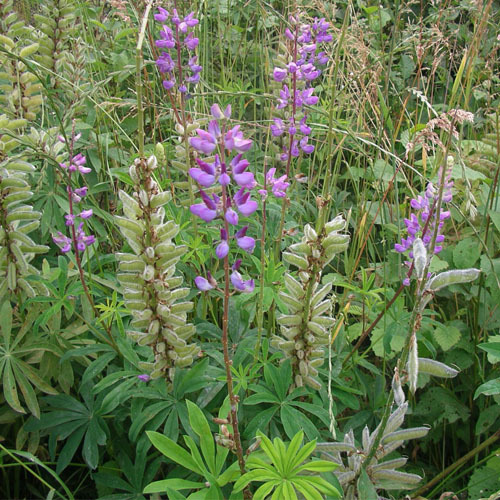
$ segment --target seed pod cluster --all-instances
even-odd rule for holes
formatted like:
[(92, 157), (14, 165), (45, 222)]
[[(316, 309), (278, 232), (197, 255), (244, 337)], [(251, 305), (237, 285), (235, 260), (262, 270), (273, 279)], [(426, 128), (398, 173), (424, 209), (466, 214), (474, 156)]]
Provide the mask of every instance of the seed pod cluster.
[[(19, 119), (34, 120), (41, 106), (42, 100), (40, 93), (42, 85), (34, 74), (29, 71), (23, 60), (8, 56), (9, 52), (27, 60), (32, 59), (39, 49), (39, 44), (33, 40), (32, 30), (20, 19), (14, 9), (12, 0), (2, 0), (0, 4), (0, 44), (7, 52), (0, 51), (0, 79), (1, 83), (0, 90), (0, 108), (12, 119)], [(30, 39), (35, 42), (30, 44)]]
[[(78, 29), (77, 24), (79, 20), (76, 13), (77, 9), (74, 0), (46, 0), (39, 5), (40, 11), (32, 16), (37, 30), (39, 49), (35, 57), (40, 64), (53, 72), (50, 82), (51, 87), (63, 90), (66, 101), (65, 111), (73, 117), (83, 110), (82, 101), (90, 86), (86, 81), (84, 45), (83, 40), (78, 37)], [(57, 75), (71, 75), (71, 82), (64, 78), (58, 78)]]
[(26, 161), (23, 157), (15, 155), (13, 151), (17, 145), (16, 135), (20, 133), (26, 124), (26, 120), (11, 120), (5, 115), (0, 115), (0, 130), (9, 130), (9, 135), (0, 136), (0, 302), (7, 293), (16, 294), (22, 290), (29, 298), (38, 295), (48, 295), (48, 290), (42, 283), (28, 278), (30, 276), (39, 274), (38, 270), (29, 263), (37, 254), (44, 253), (48, 250), (48, 246), (36, 244), (28, 234), (37, 229), (40, 223), (41, 213), (37, 211), (29, 204), (33, 194), (30, 190), (30, 185), (26, 179), (27, 175), (35, 170), (34, 166)]
[[(423, 479), (418, 475), (395, 470), (406, 465), (407, 458), (401, 457), (388, 460), (382, 460), (402, 445), (405, 441), (425, 437), (429, 430), (428, 426), (405, 429), (401, 429), (408, 406), (406, 402), (396, 408), (389, 418), (384, 433), (374, 457), (366, 468), (367, 475), (376, 489), (411, 489)], [(324, 443), (318, 443), (315, 450), (321, 453), (323, 459), (330, 460), (338, 464), (338, 468), (334, 471), (345, 492), (345, 499), (356, 500), (363, 500), (357, 489), (357, 480), (364, 462), (376, 440), (380, 428), (380, 424), (371, 434), (367, 426), (362, 433), (362, 449), (356, 445), (352, 429), (344, 435), (344, 442)]]
[(124, 217), (115, 217), (122, 234), (131, 248), (133, 253), (117, 253), (119, 264), (118, 278), (123, 287), (123, 293), (126, 305), (133, 315), (128, 334), (141, 345), (150, 345), (154, 353), (154, 362), (143, 364), (142, 368), (149, 371), (152, 378), (163, 376), (172, 381), (175, 367), (189, 366), (201, 349), (194, 343), (188, 343), (195, 331), (195, 327), (187, 321), (187, 313), (192, 310), (193, 303), (185, 300), (190, 288), (183, 288), (183, 277), (175, 274), (177, 262), (186, 251), (185, 245), (176, 245), (174, 239), (180, 228), (172, 221), (165, 221), (164, 205), (170, 200), (170, 193), (159, 191), (157, 183), (153, 180), (152, 173), (157, 165), (156, 157), (152, 156), (148, 159), (137, 159), (128, 171), (135, 184), (135, 190), (132, 196), (120, 190), (119, 196), (123, 204)]
[(290, 246), (288, 251), (283, 253), (284, 260), (299, 268), (298, 280), (288, 273), (285, 274), (285, 290), (280, 293), (280, 298), (287, 306), (289, 313), (281, 315), (278, 319), (282, 336), (275, 336), (272, 340), (273, 345), (283, 351), (286, 358), (291, 359), (294, 376), (295, 386), (307, 385), (318, 390), (321, 386), (317, 377), (319, 368), (324, 362), (324, 347), (328, 345), (330, 330), (335, 322), (332, 313), (331, 283), (320, 286), (322, 271), (335, 255), (345, 250), (349, 242), (349, 235), (341, 233), (346, 223), (342, 216), (338, 216), (326, 224), (319, 235), (308, 223), (304, 228), (304, 235), (301, 241)]

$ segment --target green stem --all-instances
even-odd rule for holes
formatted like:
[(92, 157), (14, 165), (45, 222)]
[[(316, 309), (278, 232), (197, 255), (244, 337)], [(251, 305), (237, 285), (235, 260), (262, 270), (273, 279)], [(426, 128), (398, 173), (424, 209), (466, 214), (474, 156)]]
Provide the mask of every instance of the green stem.
[(458, 467), (465, 463), (486, 448), (491, 445), (500, 438), (500, 429), (491, 436), (476, 447), (472, 450), (445, 469), (426, 484), (411, 494), (411, 498), (416, 498), (429, 489), (434, 485), (444, 478), (454, 470)]
[(152, 0), (147, 0), (139, 34), (136, 49), (136, 82), (137, 104), (138, 135), (139, 151), (139, 156), (144, 158), (144, 139), (145, 135), (144, 128), (144, 112), (142, 98), (143, 94), (142, 67), (142, 48), (146, 30), (149, 14), (152, 7)]

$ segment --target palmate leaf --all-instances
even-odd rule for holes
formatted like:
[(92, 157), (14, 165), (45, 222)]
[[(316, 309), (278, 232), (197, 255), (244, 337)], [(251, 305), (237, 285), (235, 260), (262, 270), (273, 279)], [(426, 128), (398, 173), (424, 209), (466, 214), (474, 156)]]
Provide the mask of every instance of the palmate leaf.
[(258, 457), (263, 452), (255, 452), (247, 459), (246, 467), (251, 470), (239, 478), (236, 482), (233, 491), (237, 492), (241, 491), (253, 481), (264, 482), (254, 494), (254, 498), (266, 498), (274, 490), (271, 498), (285, 498), (290, 499), (297, 498), (297, 490), (308, 500), (318, 500), (322, 498), (321, 492), (340, 499), (339, 491), (331, 484), (323, 478), (315, 475), (300, 475), (301, 472), (312, 473), (330, 472), (338, 466), (330, 461), (318, 460), (305, 462), (317, 446), (315, 440), (302, 446), (303, 432), (299, 431), (293, 438), (288, 447), (278, 437), (272, 442), (261, 431), (257, 434), (261, 441), (261, 448), (270, 463)]
[(49, 448), (53, 457), (55, 453), (55, 445), (58, 440), (66, 440), (58, 456), (56, 470), (59, 475), (70, 463), (79, 447), (83, 444), (82, 449), (82, 456), (89, 467), (94, 470), (99, 462), (99, 446), (103, 446), (107, 439), (107, 426), (102, 416), (101, 407), (98, 407), (90, 392), (81, 387), (83, 403), (70, 396), (63, 394), (55, 396), (49, 396), (45, 400), (52, 410), (41, 414), (39, 421), (32, 418), (25, 424), (26, 431), (44, 431), (49, 433)]
[(4, 396), (6, 401), (12, 409), (19, 413), (26, 413), (22, 400), (33, 415), (39, 419), (40, 413), (36, 389), (49, 394), (57, 394), (57, 391), (44, 380), (37, 369), (22, 358), (33, 358), (34, 353), (42, 351), (49, 351), (57, 356), (61, 353), (54, 346), (47, 342), (39, 341), (34, 342), (31, 327), (38, 311), (34, 308), (24, 320), (19, 329), (13, 329), (12, 309), (9, 303), (5, 302), (0, 311), (0, 328), (2, 332), (0, 339), (0, 379), (2, 383)]

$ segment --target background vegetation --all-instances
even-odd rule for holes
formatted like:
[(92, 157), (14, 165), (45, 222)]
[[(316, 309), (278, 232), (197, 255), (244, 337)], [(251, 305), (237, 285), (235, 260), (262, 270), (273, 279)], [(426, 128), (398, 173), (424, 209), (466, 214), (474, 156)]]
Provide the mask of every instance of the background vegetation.
[[(405, 233), (404, 218), (410, 216), (410, 200), (438, 179), (438, 167), (452, 155), (453, 199), (444, 229), (444, 250), (431, 260), (429, 272), (473, 268), (481, 270), (478, 280), (441, 289), (424, 310), (417, 336), (419, 356), (437, 360), (460, 372), (450, 379), (419, 375), (416, 394), (409, 394), (404, 428), (430, 427), (426, 435), (407, 443), (387, 458), (409, 457), (404, 473), (422, 475), (423, 481), (394, 491), (357, 470), (355, 492), (316, 459), (308, 472), (339, 491), (366, 499), (385, 497), (496, 499), (500, 489), (500, 332), (500, 215), (499, 196), (500, 148), (500, 5), (496, 0), (286, 1), (194, 0), (177, 5), (183, 15), (195, 11), (202, 77), (186, 104), (189, 118), (205, 129), (213, 103), (232, 107), (231, 126), (238, 124), (254, 144), (247, 156), (256, 179), (263, 183), (264, 165), (283, 170), (269, 133), (279, 87), (272, 77), (290, 15), (302, 10), (306, 20), (321, 16), (329, 22), (333, 41), (325, 49), (330, 58), (315, 86), (320, 101), (307, 112), (314, 152), (292, 163), (282, 244), (277, 243), (283, 201), (269, 197), (266, 205), (267, 225), (262, 235), (262, 207), (247, 220), (248, 234), (259, 241), (252, 256), (245, 258), (245, 276), (256, 279), (254, 292), (230, 296), (227, 314), (234, 393), (239, 397), (238, 418), (244, 452), (261, 436), (260, 456), (269, 464), (282, 439), (291, 454), (303, 443), (338, 441), (352, 429), (352, 449), (364, 449), (363, 427), (375, 430), (389, 405), (394, 368), (407, 350), (417, 297), (415, 281), (402, 287), (407, 270), (394, 246)], [(147, 3), (121, 0), (0, 0), (0, 485), (1, 498), (69, 498), (138, 499), (158, 494), (143, 492), (150, 482), (175, 478), (192, 483), (170, 483), (158, 491), (170, 498), (242, 498), (257, 490), (251, 481), (237, 480), (240, 474), (226, 425), (229, 408), (222, 344), (223, 294), (198, 293), (193, 278), (210, 270), (220, 280), (224, 270), (213, 252), (220, 232), (209, 224), (192, 223), (181, 132), (155, 64), (159, 26), (150, 12), (137, 68), (137, 38)], [(172, 243), (187, 246), (174, 271), (183, 277), (193, 309), (188, 314), (200, 352), (189, 367), (177, 368), (171, 385), (163, 378), (140, 380), (153, 356), (150, 345), (128, 335), (135, 312), (126, 303), (117, 276), (119, 252), (134, 252), (119, 228), (126, 203), (118, 190), (131, 194), (136, 189), (128, 168), (139, 156), (144, 131), (144, 156), (157, 155), (156, 183), (173, 198), (164, 206), (166, 217), (180, 226)], [(320, 203), (327, 202), (325, 221), (343, 213), (351, 244), (323, 268), (322, 283), (333, 285), (333, 325), (319, 373), (320, 388), (294, 386), (291, 365), (271, 341), (279, 330), (278, 319), (288, 309), (281, 299), (286, 271), (296, 276), (296, 267), (282, 260), (282, 253), (302, 237), (306, 223), (316, 224)], [(84, 226), (98, 241), (80, 254), (83, 283), (74, 251), (63, 255), (51, 237), (66, 230), (64, 216), (68, 214), (67, 173), (59, 166), (67, 157), (73, 131), (82, 135), (77, 145), (91, 171), (77, 182), (89, 187), (84, 206), (95, 214)], [(453, 123), (456, 133), (434, 121), (455, 108), (473, 113), (473, 122)], [(173, 443), (194, 455), (199, 446), (209, 469), (191, 468)], [(321, 454), (304, 445), (302, 459)], [(217, 446), (203, 441), (207, 434), (217, 434)], [(248, 464), (258, 482), (258, 462)], [(274, 498), (293, 498), (286, 490)]]

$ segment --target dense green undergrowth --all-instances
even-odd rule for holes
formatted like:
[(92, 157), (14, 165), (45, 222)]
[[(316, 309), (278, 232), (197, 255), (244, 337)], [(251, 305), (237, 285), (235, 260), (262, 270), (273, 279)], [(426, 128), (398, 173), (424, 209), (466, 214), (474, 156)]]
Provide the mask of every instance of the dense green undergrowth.
[[(192, 33), (200, 42), (167, 48), (157, 45), (162, 24), (171, 22), (174, 1), (0, 0), (0, 498), (142, 499), (339, 498), (353, 499), (404, 498), (496, 499), (500, 493), (500, 187), (500, 5), (497, 0), (295, 1), (190, 0), (176, 5), (183, 23), (173, 38)], [(304, 43), (304, 54), (317, 54), (321, 71), (314, 80), (293, 76)], [(184, 61), (184, 74), (193, 78), (184, 94), (178, 69), (157, 71), (163, 50)], [(315, 48), (300, 38), (310, 24), (320, 37)], [(294, 103), (280, 93), (286, 84), (303, 99)], [(301, 126), (291, 137), (279, 120)]]

